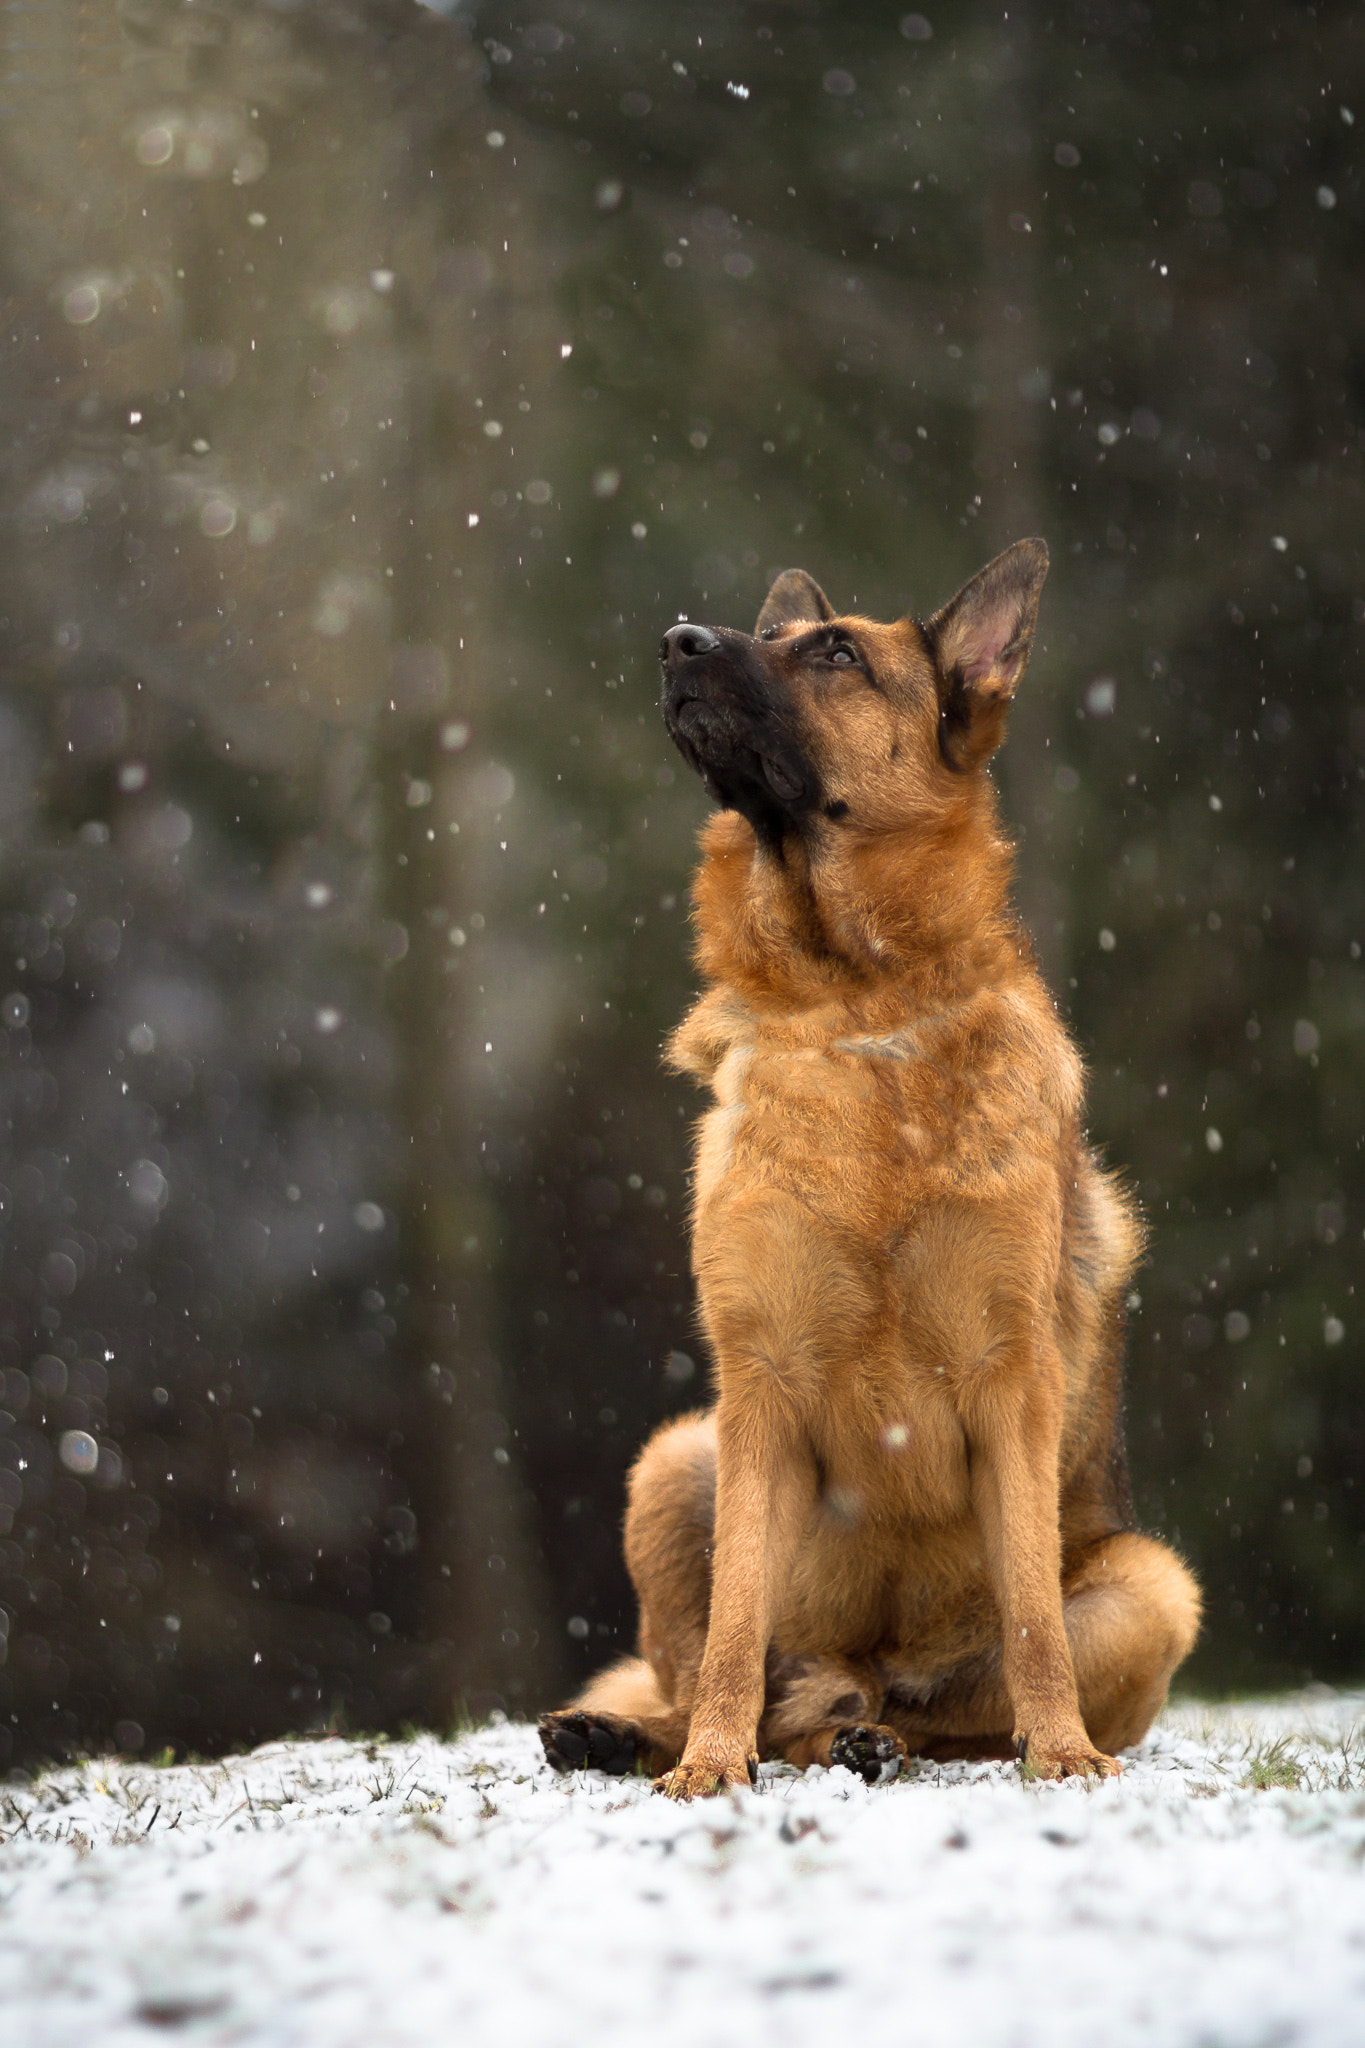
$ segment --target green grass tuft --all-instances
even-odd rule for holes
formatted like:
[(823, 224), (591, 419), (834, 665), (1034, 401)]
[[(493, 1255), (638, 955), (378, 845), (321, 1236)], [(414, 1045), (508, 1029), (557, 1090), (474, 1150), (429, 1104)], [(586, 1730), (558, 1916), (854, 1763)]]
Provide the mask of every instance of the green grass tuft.
[(1241, 1782), (1246, 1788), (1255, 1790), (1280, 1789), (1299, 1790), (1303, 1784), (1305, 1773), (1302, 1764), (1292, 1752), (1292, 1738), (1282, 1736), (1250, 1752), (1246, 1760), (1246, 1768)]

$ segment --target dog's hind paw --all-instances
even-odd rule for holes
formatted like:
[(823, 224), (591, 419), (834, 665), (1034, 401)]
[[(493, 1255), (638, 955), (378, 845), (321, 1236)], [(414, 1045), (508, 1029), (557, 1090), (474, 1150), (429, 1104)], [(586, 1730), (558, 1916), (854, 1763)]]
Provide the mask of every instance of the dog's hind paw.
[(617, 1716), (596, 1714), (581, 1710), (566, 1710), (543, 1715), (539, 1724), (539, 1736), (548, 1762), (557, 1772), (566, 1773), (581, 1769), (596, 1769), (613, 1776), (626, 1776), (634, 1770), (641, 1747), (635, 1725)]
[(888, 1727), (859, 1725), (839, 1730), (830, 1745), (830, 1765), (841, 1765), (860, 1776), (870, 1785), (887, 1782), (898, 1776), (906, 1751), (901, 1739)]

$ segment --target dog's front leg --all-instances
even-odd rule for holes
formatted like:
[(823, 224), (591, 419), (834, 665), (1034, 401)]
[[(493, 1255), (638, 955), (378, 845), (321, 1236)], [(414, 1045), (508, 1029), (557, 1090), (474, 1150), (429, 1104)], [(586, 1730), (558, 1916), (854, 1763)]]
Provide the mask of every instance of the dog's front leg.
[(788, 1581), (792, 1560), (817, 1492), (813, 1459), (787, 1421), (762, 1401), (727, 1402), (723, 1396), (717, 1414), (718, 1455), (712, 1592), (706, 1641), (684, 1753), (678, 1765), (657, 1782), (656, 1788), (681, 1801), (754, 1782), (757, 1767), (756, 1734), (764, 1703), (766, 1652)]
[(967, 1422), (974, 1506), (1002, 1626), (1003, 1676), (1014, 1714), (1014, 1736), (1025, 1777), (1117, 1776), (1122, 1766), (1092, 1745), (1081, 1718), (1073, 1663), (1062, 1614), (1059, 1460), (1063, 1400), (1061, 1367), (1035, 1357), (1020, 1370), (1018, 1363), (978, 1387)]

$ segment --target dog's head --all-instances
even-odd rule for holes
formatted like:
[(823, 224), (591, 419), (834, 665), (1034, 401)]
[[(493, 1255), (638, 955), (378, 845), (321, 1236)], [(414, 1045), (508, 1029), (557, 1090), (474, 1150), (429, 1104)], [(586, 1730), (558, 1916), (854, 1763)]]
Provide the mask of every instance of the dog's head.
[(733, 629), (681, 622), (664, 635), (662, 708), (668, 732), (718, 804), (747, 818), (761, 845), (778, 851), (793, 833), (807, 839), (832, 831), (886, 832), (939, 812), (1000, 744), (1010, 702), (1027, 662), (1049, 555), (1041, 539), (1019, 541), (993, 561), (927, 622), (908, 617), (888, 625), (836, 612), (805, 571), (787, 571), (773, 584), (752, 636)]

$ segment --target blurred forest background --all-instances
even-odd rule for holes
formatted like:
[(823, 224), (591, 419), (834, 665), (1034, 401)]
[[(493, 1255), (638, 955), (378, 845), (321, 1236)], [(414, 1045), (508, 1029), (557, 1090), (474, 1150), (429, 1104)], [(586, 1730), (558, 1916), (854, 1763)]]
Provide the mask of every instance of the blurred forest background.
[(684, 1245), (690, 1088), (660, 1072), (657, 1047), (692, 991), (685, 889), (704, 796), (671, 752), (655, 712), (658, 636), (680, 614), (749, 626), (775, 569), (806, 566), (842, 607), (927, 612), (1009, 539), (1041, 532), (1054, 553), (1039, 644), (998, 775), (1020, 850), (1020, 899), (1093, 1069), (1092, 1132), (1133, 1174), (1154, 1231), (1131, 1332), (1130, 1435), (1140, 1513), (1197, 1565), (1210, 1607), (1189, 1682), (1214, 1690), (1360, 1678), (1365, 1668), (1365, 1061), (1361, 475), (1365, 452), (1365, 19), (1354, 5), (933, 0), (929, 16), (857, 0), (546, 0), (427, 9), (393, 0), (11, 0), (0, 21), (3, 552), (0, 556), (0, 1632), (0, 1761), (103, 1745), (211, 1749), (329, 1721), (368, 1728), (549, 1704), (632, 1635), (618, 1527), (626, 1465), (657, 1421), (705, 1396)]

